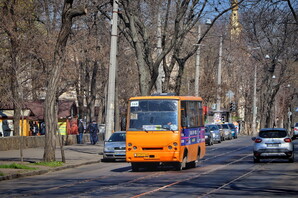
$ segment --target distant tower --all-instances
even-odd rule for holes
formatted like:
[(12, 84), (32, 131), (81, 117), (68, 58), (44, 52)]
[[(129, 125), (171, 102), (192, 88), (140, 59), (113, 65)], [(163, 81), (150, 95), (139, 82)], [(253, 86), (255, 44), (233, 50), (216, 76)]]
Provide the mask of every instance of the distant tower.
[(232, 12), (230, 17), (231, 31), (230, 29), (231, 39), (235, 39), (236, 38), (240, 35), (241, 31), (241, 26), (239, 22), (238, 9), (238, 0), (230, 0), (232, 8)]

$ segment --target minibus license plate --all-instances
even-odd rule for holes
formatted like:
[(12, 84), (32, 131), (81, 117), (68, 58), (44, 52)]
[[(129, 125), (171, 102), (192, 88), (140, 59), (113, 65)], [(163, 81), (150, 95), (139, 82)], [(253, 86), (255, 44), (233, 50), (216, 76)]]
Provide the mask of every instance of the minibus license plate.
[(134, 156), (137, 157), (148, 157), (148, 154), (146, 153), (135, 153)]

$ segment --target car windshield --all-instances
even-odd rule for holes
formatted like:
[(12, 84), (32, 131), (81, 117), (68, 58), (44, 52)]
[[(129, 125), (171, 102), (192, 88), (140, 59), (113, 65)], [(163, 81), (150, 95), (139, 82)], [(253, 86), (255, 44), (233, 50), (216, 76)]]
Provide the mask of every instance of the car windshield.
[(113, 133), (111, 137), (109, 138), (108, 142), (119, 142), (127, 140), (126, 139), (126, 134), (124, 133)]
[(235, 129), (235, 128), (234, 124), (229, 124), (229, 126), (231, 129)]
[(209, 128), (207, 127), (205, 127), (205, 134), (209, 134), (210, 132)]
[(296, 122), (295, 127), (298, 127), (298, 123), (297, 124)]
[(129, 130), (146, 130), (144, 131), (151, 130), (155, 131), (170, 130), (178, 130), (178, 100), (140, 100), (138, 101), (131, 101), (130, 108), (130, 115)]
[(259, 134), (260, 137), (265, 138), (282, 138), (286, 136), (287, 136), (287, 132), (285, 131), (278, 131), (274, 130), (276, 131), (261, 131)]
[(226, 124), (224, 124), (222, 125), (223, 129), (229, 129), (229, 126)]
[(215, 131), (219, 129), (218, 128), (216, 125), (207, 125), (207, 126), (211, 131)]

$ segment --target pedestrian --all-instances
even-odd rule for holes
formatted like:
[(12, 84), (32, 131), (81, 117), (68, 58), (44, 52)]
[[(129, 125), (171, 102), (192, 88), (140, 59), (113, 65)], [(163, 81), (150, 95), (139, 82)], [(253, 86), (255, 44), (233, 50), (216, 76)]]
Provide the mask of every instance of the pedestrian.
[(90, 134), (90, 141), (92, 145), (95, 145), (96, 144), (98, 140), (98, 136), (97, 134), (99, 131), (96, 121), (94, 120), (95, 121), (91, 121), (93, 122), (89, 124), (87, 130)]
[(33, 136), (37, 136), (39, 132), (39, 130), (38, 125), (36, 121), (33, 122), (33, 127), (32, 134)]
[(45, 135), (46, 129), (45, 122), (42, 122), (40, 125), (40, 135)]
[(78, 130), (79, 134), (77, 136), (77, 143), (79, 144), (83, 144), (83, 139), (84, 127), (83, 120), (81, 119), (79, 119), (78, 124)]

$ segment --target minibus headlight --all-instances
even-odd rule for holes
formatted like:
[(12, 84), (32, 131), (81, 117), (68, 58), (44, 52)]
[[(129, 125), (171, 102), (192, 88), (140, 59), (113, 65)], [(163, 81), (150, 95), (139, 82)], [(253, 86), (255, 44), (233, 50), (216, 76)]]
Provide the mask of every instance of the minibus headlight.
[(179, 143), (175, 142), (173, 144), (175, 147), (179, 145), (177, 144)]
[(132, 145), (132, 143), (128, 143), (128, 146), (131, 147)]
[(135, 150), (138, 148), (135, 146), (132, 148)]
[(171, 144), (170, 146), (169, 144), (168, 149), (171, 150), (172, 148)]

